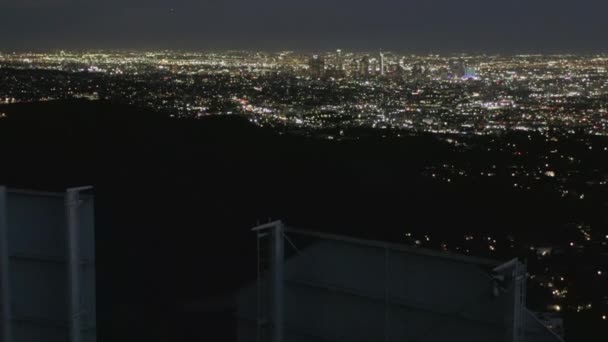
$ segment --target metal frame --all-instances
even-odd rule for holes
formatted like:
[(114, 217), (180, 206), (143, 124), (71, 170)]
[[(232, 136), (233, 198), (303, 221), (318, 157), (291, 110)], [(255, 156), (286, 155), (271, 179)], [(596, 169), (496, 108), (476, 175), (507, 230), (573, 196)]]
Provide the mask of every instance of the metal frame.
[(525, 338), (525, 319), (524, 315), (526, 302), (527, 290), (527, 286), (526, 265), (518, 261), (513, 271), (514, 275), (513, 281), (514, 291), (514, 304), (513, 327), (513, 342), (522, 342)]
[(66, 190), (65, 199), (67, 226), (67, 231), (68, 265), (69, 269), (68, 274), (68, 285), (70, 294), (68, 298), (69, 303), (69, 314), (68, 321), (70, 325), (70, 342), (79, 342), (81, 339), (81, 314), (80, 291), (80, 242), (80, 204), (81, 206), (80, 192), (93, 189), (90, 185), (85, 187), (73, 188)]
[[(272, 341), (275, 342), (283, 342), (284, 338), (284, 258), (284, 224), (280, 221), (275, 221), (252, 228), (252, 231), (257, 232), (258, 244), (258, 279), (257, 283), (258, 293), (258, 327), (258, 339), (260, 338), (259, 329), (262, 321), (260, 307), (261, 309), (261, 279), (260, 275), (261, 271), (260, 266), (260, 239), (266, 236), (272, 236), (272, 266), (273, 270), (272, 275)], [(273, 230), (270, 232), (263, 232), (266, 230)]]
[(10, 192), (11, 194), (24, 195), (30, 196), (51, 197), (60, 198), (64, 197), (64, 193), (58, 192), (39, 191), (35, 190), (27, 190), (21, 189), (7, 188), (7, 192)]
[(446, 259), (454, 261), (487, 266), (499, 266), (501, 262), (495, 260), (461, 255), (447, 252), (440, 252), (398, 244), (371, 240), (366, 240), (344, 236), (293, 228), (289, 227), (285, 227), (284, 230), (287, 233), (293, 233), (299, 235), (313, 237), (321, 239), (332, 240), (384, 249), (425, 256)]
[(284, 336), (284, 290), (285, 286), (284, 265), (285, 261), (284, 242), (285, 238), (299, 254), (298, 248), (288, 238), (286, 233), (292, 233), (297, 235), (313, 237), (322, 239), (339, 241), (383, 249), (385, 262), (385, 292), (383, 297), (385, 305), (385, 328), (384, 341), (389, 341), (390, 337), (387, 333), (390, 327), (390, 306), (394, 299), (389, 292), (388, 285), (390, 278), (388, 270), (389, 266), (390, 252), (395, 251), (440, 258), (456, 261), (488, 266), (499, 266), (499, 262), (493, 260), (463, 256), (418, 249), (402, 245), (376, 241), (358, 239), (349, 237), (297, 229), (285, 226), (281, 221), (275, 221), (253, 227), (252, 231), (257, 233), (258, 267), (257, 295), (258, 309), (257, 327), (258, 331), (258, 341), (260, 342), (262, 325), (267, 322), (262, 316), (266, 313), (262, 309), (262, 297), (261, 260), (260, 256), (261, 248), (261, 239), (265, 237), (271, 237), (272, 270), (270, 277), (272, 284), (272, 306), (271, 310), (272, 326), (272, 342), (283, 342)]
[(505, 316), (506, 337), (505, 342), (520, 342), (524, 340), (525, 322), (524, 312), (525, 312), (527, 282), (526, 275), (526, 265), (520, 262), (518, 258), (515, 258), (493, 269), (496, 274), (501, 274), (506, 277), (509, 282), (509, 286), (507, 292), (512, 300), (512, 307), (510, 310), (509, 315)]
[[(470, 317), (460, 310), (442, 312), (432, 309), (433, 313), (458, 319), (491, 325), (506, 330), (505, 340), (509, 342), (520, 342), (524, 340), (527, 331), (526, 320), (526, 315), (531, 313), (526, 309), (526, 264), (514, 259), (504, 263), (494, 260), (466, 256), (415, 248), (403, 245), (378, 241), (360, 239), (287, 227), (280, 221), (274, 221), (256, 227), (252, 229), (258, 235), (258, 258), (260, 250), (260, 240), (264, 237), (271, 237), (269, 245), (272, 252), (272, 269), (269, 277), (272, 282), (272, 306), (271, 310), (273, 321), (272, 341), (283, 342), (285, 329), (290, 328), (284, 326), (284, 290), (286, 285), (303, 286), (333, 292), (337, 292), (382, 301), (385, 305), (385, 332), (383, 337), (385, 342), (391, 340), (389, 335), (392, 305), (407, 307), (414, 310), (431, 311), (427, 308), (419, 307), (413, 303), (406, 302), (392, 295), (389, 290), (390, 276), (389, 269), (391, 252), (400, 252), (477, 265), (485, 267), (490, 266), (493, 272), (508, 277), (509, 286), (504, 290), (512, 303), (503, 322), (495, 323), (476, 318)], [(383, 295), (376, 295), (352, 289), (334, 287), (332, 284), (317, 283), (296, 279), (285, 279), (285, 265), (284, 238), (300, 254), (302, 254), (289, 238), (288, 233), (303, 236), (336, 241), (377, 248), (383, 250), (385, 269), (384, 279), (385, 287)], [(260, 315), (261, 309), (259, 305), (261, 301), (260, 284), (261, 277), (260, 258), (258, 260), (258, 334), (260, 330)], [(492, 280), (492, 275), (488, 274), (488, 280)], [(554, 336), (558, 336), (545, 327)], [(533, 314), (534, 320), (539, 321)], [(416, 338), (423, 338), (422, 334)]]
[(11, 322), (12, 314), (11, 310), (10, 295), (9, 265), (8, 246), (7, 199), (7, 190), (5, 186), (0, 186), (0, 340), (7, 342), (12, 342)]
[(385, 325), (384, 330), (384, 341), (389, 342), (390, 338), (389, 334), (390, 328), (390, 305), (391, 307), (390, 298), (390, 294), (389, 285), (390, 281), (389, 266), (389, 262), (390, 252), (388, 248), (384, 248), (384, 260), (385, 264), (384, 277), (384, 288), (385, 286), (384, 302), (385, 316), (384, 321)]
[(274, 269), (273, 276), (273, 287), (274, 291), (273, 302), (273, 313), (274, 319), (273, 332), (274, 342), (283, 342), (284, 336), (284, 248), (283, 225), (280, 221), (274, 228), (273, 245), (273, 265)]

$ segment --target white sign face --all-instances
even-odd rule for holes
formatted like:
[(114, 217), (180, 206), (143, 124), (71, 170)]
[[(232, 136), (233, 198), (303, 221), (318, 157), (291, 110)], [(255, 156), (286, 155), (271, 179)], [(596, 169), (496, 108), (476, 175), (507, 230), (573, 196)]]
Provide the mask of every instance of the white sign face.
[[(81, 196), (81, 200), (75, 209), (78, 219), (75, 227), (78, 232), (77, 258), (79, 266), (75, 275), (78, 279), (77, 284), (79, 319), (73, 321), (70, 279), (70, 257), (66, 199), (63, 193), (48, 193), (11, 190), (0, 187), (0, 215), (5, 216), (0, 221), (0, 246), (7, 246), (0, 251), (1, 277), (6, 280), (0, 288), (1, 301), (7, 299), (8, 305), (3, 306), (2, 323), (2, 331), (9, 342), (58, 341), (96, 341), (95, 264), (94, 217), (94, 202), (92, 196)], [(75, 321), (80, 335), (75, 338), (70, 332)]]

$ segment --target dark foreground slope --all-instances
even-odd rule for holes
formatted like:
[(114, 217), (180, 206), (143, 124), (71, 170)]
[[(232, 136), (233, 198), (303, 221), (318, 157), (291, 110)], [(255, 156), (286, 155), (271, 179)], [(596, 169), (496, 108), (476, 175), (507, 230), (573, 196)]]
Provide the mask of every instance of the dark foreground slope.
[(229, 293), (251, 278), (255, 270), (255, 239), (248, 229), (259, 221), (280, 218), (295, 226), (381, 239), (399, 240), (405, 231), (419, 230), (447, 235), (475, 231), (508, 232), (543, 232), (572, 219), (573, 211), (555, 198), (538, 193), (522, 195), (503, 184), (476, 184), (469, 182), (438, 183), (421, 176), (424, 166), (454, 157), (448, 145), (431, 136), (408, 137), (392, 141), (371, 137), (359, 141), (333, 142), (286, 135), (253, 126), (240, 117), (216, 117), (199, 120), (169, 119), (163, 115), (112, 103), (78, 101), (17, 105), (0, 108), (8, 117), (0, 120), (0, 184), (23, 188), (58, 190), (71, 186), (94, 185), (96, 189), (97, 222), (99, 341), (200, 339), (213, 335), (232, 340), (234, 332), (228, 311), (205, 312), (199, 308), (189, 312), (186, 304)]

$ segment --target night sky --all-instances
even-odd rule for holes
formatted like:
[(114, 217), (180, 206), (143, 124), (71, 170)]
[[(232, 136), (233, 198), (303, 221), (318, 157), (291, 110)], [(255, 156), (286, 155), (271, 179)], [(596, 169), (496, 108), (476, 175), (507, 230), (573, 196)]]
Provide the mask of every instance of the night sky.
[(0, 51), (90, 48), (150, 49), (159, 48), (198, 50), (223, 49), (249, 49), (318, 51), (338, 48), (361, 51), (382, 49), (408, 53), (441, 53), (464, 52), (478, 53), (571, 52), (606, 52), (608, 44), (608, 2), (598, 0), (315, 0), (69, 0), (0, 0)]

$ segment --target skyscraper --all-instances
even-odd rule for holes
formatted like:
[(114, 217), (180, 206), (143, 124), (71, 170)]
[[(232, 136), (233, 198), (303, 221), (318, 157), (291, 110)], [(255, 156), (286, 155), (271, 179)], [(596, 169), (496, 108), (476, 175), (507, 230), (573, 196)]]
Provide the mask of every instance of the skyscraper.
[(380, 54), (380, 75), (383, 76), (385, 75), (385, 57), (383, 53), (381, 51)]
[(464, 77), (468, 79), (477, 77), (477, 73), (476, 68), (469, 65), (465, 65), (465, 72)]
[(452, 74), (454, 78), (461, 78), (465, 76), (466, 72), (466, 66), (464, 62), (462, 61), (456, 61), (452, 66)]
[(310, 76), (313, 78), (319, 78), (323, 77), (325, 68), (325, 62), (323, 58), (318, 55), (314, 55), (310, 58), (309, 63), (309, 68)]
[(370, 62), (369, 56), (365, 56), (361, 59), (360, 63), (359, 67), (360, 67), (359, 73), (361, 77), (367, 77), (369, 76), (369, 72)]

